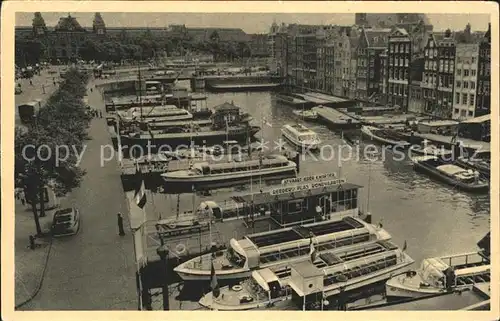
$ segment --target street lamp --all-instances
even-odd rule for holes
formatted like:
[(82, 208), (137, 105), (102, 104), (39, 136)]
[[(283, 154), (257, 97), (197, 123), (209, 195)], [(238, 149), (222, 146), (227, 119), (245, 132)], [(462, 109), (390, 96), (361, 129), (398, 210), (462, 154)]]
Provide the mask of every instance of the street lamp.
[(162, 292), (163, 300), (163, 310), (167, 311), (169, 308), (168, 284), (168, 257), (169, 251), (167, 246), (166, 245), (162, 245), (157, 248), (157, 253), (160, 257), (161, 260), (163, 264), (164, 273), (163, 282)]

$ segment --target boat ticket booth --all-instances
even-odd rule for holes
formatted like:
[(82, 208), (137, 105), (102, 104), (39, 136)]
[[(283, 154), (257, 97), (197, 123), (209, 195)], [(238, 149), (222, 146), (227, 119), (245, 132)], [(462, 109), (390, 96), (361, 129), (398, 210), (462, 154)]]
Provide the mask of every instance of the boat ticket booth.
[[(343, 180), (338, 179), (324, 182), (318, 182), (302, 185), (289, 187), (285, 186), (261, 193), (239, 196), (234, 198), (238, 203), (253, 204), (246, 210), (261, 215), (269, 215), (272, 221), (281, 228), (294, 225), (312, 223), (318, 221), (330, 219), (332, 215), (338, 215), (339, 217), (350, 216), (358, 217), (359, 213), (358, 191), (362, 186), (348, 183)], [(253, 213), (247, 213), (248, 216)]]

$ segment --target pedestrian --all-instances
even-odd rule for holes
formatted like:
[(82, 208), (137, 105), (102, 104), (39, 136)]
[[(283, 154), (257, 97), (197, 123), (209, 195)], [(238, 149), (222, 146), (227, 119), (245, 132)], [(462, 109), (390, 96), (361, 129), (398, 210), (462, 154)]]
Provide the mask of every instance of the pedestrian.
[(25, 201), (24, 197), (21, 197), (21, 202), (23, 206), (25, 205)]
[(99, 115), (101, 119), (102, 117), (102, 111), (99, 111)]
[(93, 91), (93, 89), (91, 87), (90, 90), (91, 94)]
[(119, 233), (120, 236), (124, 236), (125, 235), (123, 223), (123, 218), (121, 213), (118, 213), (117, 215), (118, 219), (118, 223)]
[(32, 79), (30, 79), (30, 85), (33, 85)]

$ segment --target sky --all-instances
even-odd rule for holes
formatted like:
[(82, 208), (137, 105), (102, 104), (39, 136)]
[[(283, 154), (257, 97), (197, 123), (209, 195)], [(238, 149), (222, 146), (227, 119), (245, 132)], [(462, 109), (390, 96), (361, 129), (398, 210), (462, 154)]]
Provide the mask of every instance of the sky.
[[(184, 24), (188, 27), (208, 27), (241, 28), (247, 33), (267, 33), (270, 26), (274, 21), (278, 23), (321, 24), (354, 25), (354, 14), (339, 13), (335, 14), (329, 13), (229, 13), (120, 13), (102, 12), (102, 16), (107, 26), (112, 27), (166, 27), (171, 24)], [(426, 14), (435, 31), (440, 31), (448, 29), (455, 30), (463, 30), (466, 24), (470, 23), (473, 31), (486, 31), (489, 20), (489, 15), (481, 14)], [(94, 13), (78, 12), (73, 14), (82, 26), (87, 27), (92, 26)], [(67, 16), (68, 13), (44, 12), (42, 16), (48, 26), (55, 26), (61, 16)], [(33, 13), (16, 13), (16, 26), (30, 26), (33, 18)]]

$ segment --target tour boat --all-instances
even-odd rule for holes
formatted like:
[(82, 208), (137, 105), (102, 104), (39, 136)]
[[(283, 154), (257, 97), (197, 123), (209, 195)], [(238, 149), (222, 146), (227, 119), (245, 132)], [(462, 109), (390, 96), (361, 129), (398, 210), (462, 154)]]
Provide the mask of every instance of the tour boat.
[(424, 140), (421, 145), (412, 145), (409, 150), (411, 155), (427, 156), (428, 155), (435, 156), (443, 158), (450, 158), (452, 155), (452, 151), (447, 149), (442, 148), (438, 148), (437, 146), (432, 144), (428, 144), (428, 140)]
[(473, 192), (485, 192), (489, 190), (489, 186), (488, 181), (481, 179), (478, 171), (468, 170), (454, 164), (449, 164), (445, 162), (440, 158), (435, 156), (417, 156), (412, 158), (413, 164), (415, 169), (426, 173), (431, 176), (435, 177), (461, 190)]
[(313, 121), (317, 120), (318, 116), (317, 112), (310, 110), (293, 110), (293, 113), (297, 116), (305, 120), (309, 121)]
[(284, 156), (278, 155), (270, 155), (257, 158), (239, 161), (238, 157), (221, 162), (213, 163), (204, 162), (196, 163), (190, 169), (177, 171), (168, 172), (161, 175), (166, 183), (173, 184), (180, 187), (185, 186), (205, 187), (212, 186), (221, 186), (225, 183), (232, 184), (237, 181), (256, 179), (263, 177), (270, 177), (279, 176), (277, 177), (291, 176), (295, 177), (297, 172), (297, 164)]
[(479, 283), (490, 282), (490, 261), (481, 251), (448, 256), (429, 258), (423, 260), (420, 267), (417, 271), (413, 271), (393, 277), (386, 282), (386, 293), (387, 297), (402, 298), (418, 298), (468, 289), (471, 289), (473, 285)]
[(169, 105), (165, 106), (139, 107), (133, 107), (123, 113), (117, 113), (123, 121), (131, 121), (140, 120), (144, 122), (158, 122), (175, 121), (192, 120), (193, 116), (190, 112), (184, 109), (178, 107), (174, 105)]
[(483, 177), (490, 178), (490, 165), (491, 167), (490, 152), (488, 151), (486, 152), (478, 152), (470, 157), (458, 157), (456, 161), (457, 165), (466, 168), (478, 171)]
[(312, 150), (318, 149), (321, 143), (321, 141), (318, 137), (316, 133), (305, 126), (300, 124), (296, 124), (292, 125), (286, 125), (282, 127), (281, 131), (282, 135), (296, 147), (303, 149), (307, 149)]
[(399, 146), (405, 148), (409, 147), (410, 143), (406, 141), (399, 140), (395, 140), (391, 135), (387, 135), (387, 133), (382, 129), (376, 127), (370, 126), (362, 126), (361, 129), (362, 134), (363, 134), (373, 140), (385, 145), (392, 146)]
[[(316, 250), (320, 253), (377, 240), (388, 240), (392, 237), (383, 229), (367, 223), (358, 218), (348, 217), (343, 217), (324, 222), (308, 224), (249, 235), (240, 240), (230, 239), (229, 247), (213, 260), (215, 271), (218, 279), (233, 280), (247, 278), (251, 276), (252, 271), (265, 268), (276, 270), (289, 268), (290, 264), (308, 259), (310, 247), (311, 237)], [(188, 261), (178, 266), (174, 270), (184, 280), (209, 280), (211, 273), (211, 254), (207, 254)]]
[(216, 144), (226, 140), (247, 141), (256, 134), (260, 130), (260, 126), (251, 126), (249, 123), (251, 119), (244, 113), (240, 113), (240, 108), (232, 104), (226, 103), (219, 106), (215, 107), (215, 111), (211, 117), (211, 126), (187, 128), (183, 127), (168, 128), (159, 133), (147, 132), (135, 132), (126, 134), (121, 136), (122, 146), (139, 146), (147, 148), (148, 145), (154, 145), (155, 147), (168, 146), (172, 148), (180, 145), (184, 145), (188, 146), (192, 143), (202, 145)]
[(237, 285), (221, 287), (218, 296), (214, 298), (213, 291), (205, 295), (199, 301), (200, 305), (213, 310), (227, 311), (259, 309), (265, 309), (271, 306), (282, 306), (293, 301), (299, 304), (304, 309), (316, 300), (312, 297), (331, 300), (337, 299), (341, 293), (345, 295), (365, 288), (373, 284), (385, 281), (395, 275), (402, 273), (415, 261), (390, 241), (377, 241), (367, 244), (360, 244), (347, 248), (333, 249), (302, 261), (291, 264), (289, 268), (281, 270), (272, 270), (268, 268), (253, 271), (251, 277)]

